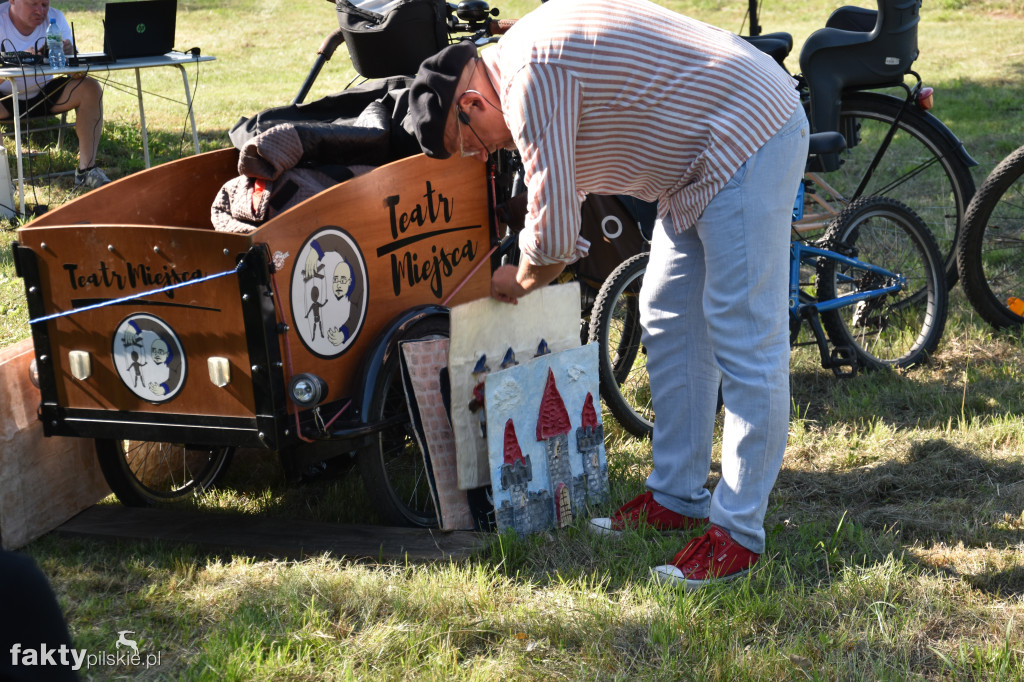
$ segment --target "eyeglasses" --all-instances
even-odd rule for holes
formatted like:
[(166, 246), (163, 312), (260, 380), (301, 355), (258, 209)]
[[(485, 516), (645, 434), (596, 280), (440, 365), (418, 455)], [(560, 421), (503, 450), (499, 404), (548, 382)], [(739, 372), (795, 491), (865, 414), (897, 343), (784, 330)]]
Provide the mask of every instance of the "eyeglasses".
[(460, 109), (461, 100), (467, 93), (471, 92), (479, 94), (477, 90), (466, 90), (456, 100), (456, 115), (457, 131), (460, 155), (464, 158), (471, 157), (475, 158), (479, 156), (479, 152), (466, 151), (464, 144), (462, 127), (463, 123), (469, 128), (473, 135), (477, 140), (485, 156), (489, 155), (490, 151), (481, 137), (475, 130), (469, 120), (469, 115)]
[(457, 132), (459, 149), (460, 156), (463, 158), (472, 157), (476, 157), (475, 153), (466, 151), (464, 145), (463, 139), (462, 122), (463, 117), (467, 117), (461, 110), (457, 110), (456, 115)]

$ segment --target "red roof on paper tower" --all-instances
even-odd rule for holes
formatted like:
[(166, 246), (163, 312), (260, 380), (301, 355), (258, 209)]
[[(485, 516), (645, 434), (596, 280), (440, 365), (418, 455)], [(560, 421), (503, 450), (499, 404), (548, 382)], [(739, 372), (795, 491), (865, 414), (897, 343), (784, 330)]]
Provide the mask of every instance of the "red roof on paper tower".
[(596, 413), (594, 406), (593, 398), (592, 394), (588, 392), (583, 407), (582, 411), (581, 426), (585, 428), (596, 428), (598, 424)]
[(510, 417), (505, 424), (503, 452), (504, 463), (510, 465), (518, 462), (525, 463), (515, 430), (513, 421)]
[(536, 438), (539, 442), (558, 435), (567, 434), (572, 427), (562, 398), (557, 388), (552, 370), (549, 368), (548, 374), (537, 422)]

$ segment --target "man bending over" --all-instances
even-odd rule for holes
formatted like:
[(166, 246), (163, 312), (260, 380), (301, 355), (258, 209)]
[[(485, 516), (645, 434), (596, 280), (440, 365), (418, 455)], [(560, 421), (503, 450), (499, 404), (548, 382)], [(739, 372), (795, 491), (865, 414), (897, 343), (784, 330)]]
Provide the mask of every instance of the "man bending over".
[[(492, 274), (491, 296), (510, 303), (551, 281), (570, 263), (587, 254), (590, 243), (580, 236), (580, 197), (586, 194), (623, 194), (658, 203), (658, 217), (639, 301), (654, 409), (653, 468), (645, 492), (609, 517), (590, 520), (594, 532), (615, 536), (643, 528), (700, 533), (671, 562), (653, 569), (658, 579), (690, 589), (746, 574), (765, 550), (764, 516), (786, 447), (789, 419), (788, 276), (791, 214), (808, 149), (808, 125), (792, 78), (770, 58), (736, 36), (643, 0), (551, 0), (521, 19), (496, 45), (479, 55), (471, 42), (451, 46), (424, 62), (411, 89), (410, 113), (420, 146), (430, 157), (470, 156), (483, 160), (501, 147), (520, 151), (528, 193), (528, 216), (519, 238), (521, 264), (501, 266)], [(721, 451), (721, 479), (712, 493), (705, 487), (710, 470), (719, 384), (725, 411)]]

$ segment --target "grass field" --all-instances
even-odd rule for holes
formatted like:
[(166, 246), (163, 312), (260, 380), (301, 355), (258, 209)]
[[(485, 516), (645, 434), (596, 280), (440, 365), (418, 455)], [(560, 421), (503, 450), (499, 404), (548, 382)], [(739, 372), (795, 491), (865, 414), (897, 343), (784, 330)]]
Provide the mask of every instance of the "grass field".
[[(362, 679), (927, 680), (1024, 680), (1024, 344), (1019, 333), (994, 333), (978, 319), (955, 288), (944, 340), (930, 365), (905, 374), (879, 373), (841, 381), (820, 367), (815, 351), (797, 348), (792, 357), (793, 414), (786, 458), (768, 510), (768, 554), (750, 578), (690, 594), (657, 587), (648, 580), (648, 567), (670, 560), (686, 538), (632, 534), (618, 541), (593, 538), (577, 526), (528, 538), (496, 537), (485, 551), (466, 561), (429, 564), (359, 562), (327, 555), (296, 561), (208, 554), (197, 549), (149, 543), (97, 543), (46, 536), (24, 548), (41, 566), (54, 586), (78, 648), (111, 652), (119, 630), (132, 630), (142, 653), (160, 653), (160, 666), (98, 666), (83, 672), (85, 679), (306, 680)], [(190, 74), (204, 150), (227, 146), (227, 131), (238, 118), (292, 99), (323, 36), (336, 25), (333, 5), (323, 0), (179, 0), (177, 48), (199, 46), (218, 60)], [(976, 182), (1023, 140), (1024, 4), (950, 0), (923, 7), (916, 69), (936, 91), (936, 114), (956, 132), (977, 161)], [(376, 520), (355, 470), (289, 486), (274, 456), (237, 456), (222, 489), (195, 505), (216, 514), (247, 514), (346, 522)], [(141, 169), (135, 102), (110, 84), (100, 161), (115, 177)], [(606, 443), (614, 505), (641, 492), (650, 467), (649, 445), (612, 431)], [(0, 233), (0, 345), (29, 336), (22, 285), (13, 272), (8, 245), (17, 235), (9, 224)], [(150, 96), (146, 112), (156, 162), (168, 161), (189, 150), (181, 104)], [(814, 0), (766, 3), (760, 18), (765, 31), (790, 30), (798, 47), (836, 5)], [(665, 1), (675, 9), (739, 33), (744, 27), (745, 2)], [(98, 40), (101, 1), (77, 0), (66, 5), (81, 43)], [(340, 89), (354, 77), (340, 50), (309, 98)], [(147, 91), (178, 96), (179, 76), (144, 73)], [(518, 17), (534, 5), (518, 1), (502, 8), (503, 16)], [(64, 196), (39, 191), (40, 202), (58, 203)], [(709, 485), (717, 481), (717, 456)]]

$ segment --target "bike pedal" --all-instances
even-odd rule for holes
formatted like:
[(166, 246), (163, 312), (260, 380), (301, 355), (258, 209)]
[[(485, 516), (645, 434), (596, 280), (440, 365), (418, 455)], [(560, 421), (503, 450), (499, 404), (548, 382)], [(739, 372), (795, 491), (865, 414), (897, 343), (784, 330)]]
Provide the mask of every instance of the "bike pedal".
[(856, 376), (858, 369), (858, 365), (855, 352), (850, 348), (846, 346), (832, 348), (830, 355), (830, 360), (829, 367), (837, 378), (851, 378)]

